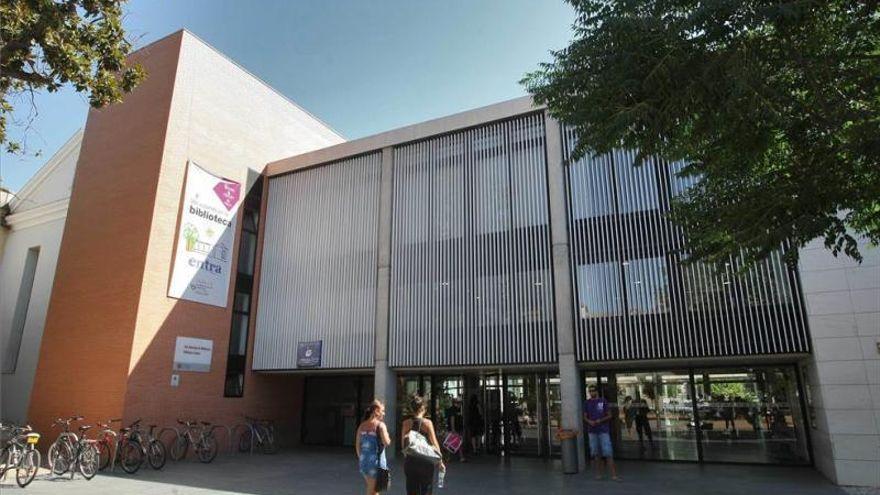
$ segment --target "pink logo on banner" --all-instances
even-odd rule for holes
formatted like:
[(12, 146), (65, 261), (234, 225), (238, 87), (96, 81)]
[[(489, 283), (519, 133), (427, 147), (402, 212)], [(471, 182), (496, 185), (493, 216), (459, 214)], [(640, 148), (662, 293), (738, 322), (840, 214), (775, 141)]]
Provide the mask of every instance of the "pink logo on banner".
[(237, 203), (240, 195), (240, 184), (235, 182), (220, 181), (213, 189), (227, 210), (231, 210)]

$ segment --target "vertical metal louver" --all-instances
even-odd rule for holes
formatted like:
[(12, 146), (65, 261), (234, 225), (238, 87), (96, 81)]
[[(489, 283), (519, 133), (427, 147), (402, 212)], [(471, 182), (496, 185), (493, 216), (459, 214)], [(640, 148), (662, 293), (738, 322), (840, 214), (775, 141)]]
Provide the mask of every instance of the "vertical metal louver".
[(270, 179), (261, 269), (253, 364), (255, 370), (295, 369), (298, 342), (322, 340), (322, 368), (370, 368), (374, 362), (374, 318), (375, 314), (377, 237), (381, 164), (381, 153), (373, 153)]
[(395, 148), (391, 268), (390, 365), (398, 367), (535, 363), (548, 363), (556, 359), (548, 216), (544, 121), (542, 114), (533, 114)]
[(739, 259), (732, 259), (722, 268), (702, 264), (683, 265), (683, 237), (681, 231), (665, 218), (672, 198), (692, 185), (691, 181), (676, 176), (682, 165), (651, 158), (634, 167), (635, 151), (619, 150), (600, 156), (588, 156), (574, 162), (570, 161), (576, 139), (572, 128), (563, 128), (563, 134), (569, 196), (568, 221), (571, 244), (577, 350), (579, 360), (618, 360), (808, 352), (809, 348), (796, 273), (784, 264), (780, 252), (749, 270), (746, 275), (738, 275)]

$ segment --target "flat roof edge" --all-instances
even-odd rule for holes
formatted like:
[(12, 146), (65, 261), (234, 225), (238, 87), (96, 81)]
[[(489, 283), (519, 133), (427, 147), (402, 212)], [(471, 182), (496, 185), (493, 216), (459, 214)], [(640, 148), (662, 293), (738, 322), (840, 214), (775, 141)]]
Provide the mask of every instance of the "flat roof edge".
[(464, 129), (530, 112), (545, 109), (544, 105), (536, 105), (531, 95), (514, 99), (418, 123), (354, 140), (341, 143), (269, 163), (266, 167), (264, 174), (270, 177), (364, 153), (380, 150), (384, 148), (422, 139), (432, 136)]

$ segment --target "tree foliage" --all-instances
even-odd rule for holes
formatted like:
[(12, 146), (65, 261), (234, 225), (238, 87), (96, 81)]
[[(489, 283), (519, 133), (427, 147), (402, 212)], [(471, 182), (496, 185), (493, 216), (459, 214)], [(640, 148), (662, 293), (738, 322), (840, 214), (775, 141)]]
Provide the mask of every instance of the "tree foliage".
[[(743, 253), (747, 262), (763, 259), (785, 241), (799, 247), (820, 236), (828, 248), (861, 261), (856, 238), (863, 235), (875, 244), (880, 243), (880, 11), (877, 0), (568, 0), (577, 10), (574, 41), (566, 48), (553, 53), (553, 59), (522, 80), (538, 102), (547, 104), (551, 115), (575, 128), (578, 139), (577, 157), (622, 146), (640, 150), (640, 154), (690, 162), (682, 173), (699, 179), (697, 185), (673, 204), (672, 218), (685, 229), (692, 260), (719, 261)], [(797, 249), (787, 250), (788, 261), (796, 261)]]
[(141, 66), (128, 64), (125, 60), (133, 45), (126, 39), (122, 24), (122, 0), (0, 0), (0, 143), (10, 152), (20, 151), (20, 143), (8, 140), (6, 131), (9, 118), (13, 109), (11, 98), (41, 90), (53, 92), (68, 84), (79, 92), (87, 93), (92, 107), (99, 108), (122, 100), (123, 94), (131, 91), (145, 76)]

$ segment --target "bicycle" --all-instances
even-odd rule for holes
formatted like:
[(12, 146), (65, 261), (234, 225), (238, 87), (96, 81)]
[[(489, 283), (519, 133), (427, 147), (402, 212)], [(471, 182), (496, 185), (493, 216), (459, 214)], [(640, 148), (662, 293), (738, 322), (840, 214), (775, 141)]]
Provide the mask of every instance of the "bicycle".
[(41, 454), (35, 447), (40, 438), (40, 434), (33, 432), (31, 426), (0, 425), (0, 431), (7, 430), (11, 436), (4, 446), (0, 455), (3, 464), (0, 468), (0, 479), (4, 478), (8, 471), (14, 468), (16, 472), (16, 483), (23, 488), (32, 482), (36, 475), (41, 464)]
[[(99, 467), (100, 458), (96, 445), (97, 441), (93, 439), (89, 439), (85, 437), (85, 432), (93, 427), (90, 425), (83, 425), (78, 428), (80, 432), (80, 437), (76, 443), (71, 457), (71, 461), (67, 466), (66, 470), (70, 472), (70, 479), (73, 479), (74, 475), (77, 470), (81, 473), (86, 480), (91, 480), (96, 474)], [(55, 471), (53, 466), (53, 473)]]
[(50, 447), (47, 453), (48, 464), (54, 475), (60, 475), (67, 471), (68, 467), (72, 460), (74, 446), (79, 440), (76, 434), (70, 431), (70, 426), (73, 421), (80, 421), (85, 418), (81, 416), (73, 416), (66, 419), (62, 418), (58, 418), (53, 422), (52, 427), (61, 426), (63, 430)]
[(99, 470), (103, 470), (112, 464), (114, 468), (118, 463), (127, 474), (135, 474), (144, 462), (145, 456), (143, 446), (131, 436), (132, 428), (120, 428), (119, 432), (114, 431), (110, 425), (121, 421), (121, 419), (112, 419), (107, 423), (97, 423), (102, 430), (99, 437), (96, 441), (96, 446), (99, 458)]
[(146, 433), (141, 429), (140, 418), (130, 425), (132, 429), (131, 434), (131, 439), (138, 442), (141, 446), (143, 451), (143, 455), (153, 470), (158, 470), (163, 468), (166, 462), (166, 451), (165, 446), (152, 434), (157, 425), (154, 424), (148, 425), (149, 430)]
[(177, 438), (171, 449), (171, 458), (176, 461), (180, 460), (186, 457), (189, 447), (192, 446), (200, 462), (205, 463), (211, 463), (217, 455), (218, 451), (218, 445), (210, 427), (211, 423), (207, 422), (185, 421), (178, 419), (178, 423), (185, 426), (183, 433)]
[(274, 423), (270, 420), (261, 420), (244, 415), (248, 428), (243, 430), (239, 439), (239, 452), (247, 452), (253, 450), (254, 445), (262, 449), (264, 454), (273, 454), (277, 452), (274, 436)]

